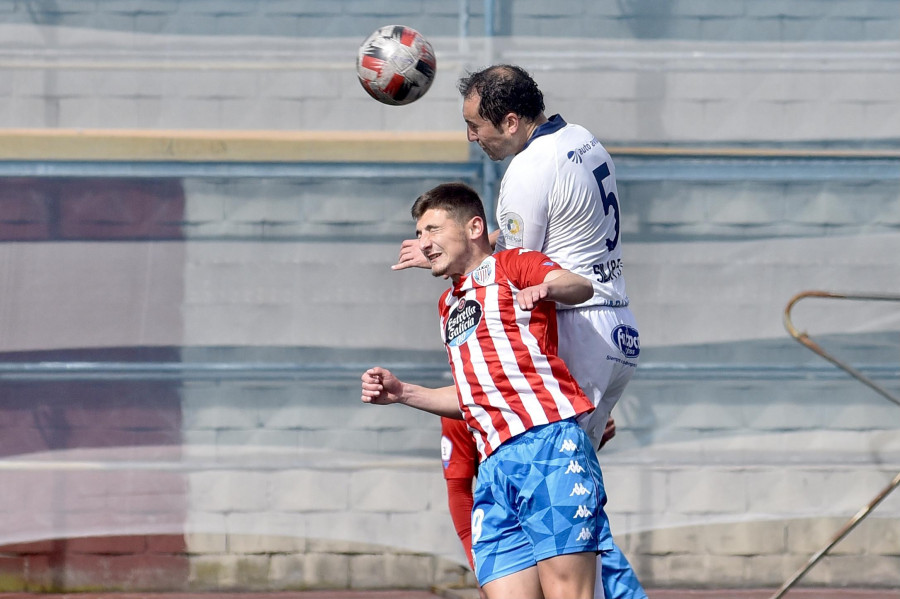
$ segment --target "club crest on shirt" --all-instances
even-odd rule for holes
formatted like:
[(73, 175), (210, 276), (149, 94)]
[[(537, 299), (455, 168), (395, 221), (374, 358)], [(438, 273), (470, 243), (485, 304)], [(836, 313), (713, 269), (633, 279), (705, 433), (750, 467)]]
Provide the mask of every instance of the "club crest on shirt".
[(477, 301), (461, 298), (450, 311), (445, 324), (444, 335), (445, 343), (454, 347), (462, 345), (475, 330), (482, 319), (483, 313), (482, 307)]
[(523, 245), (524, 233), (524, 222), (521, 216), (513, 212), (508, 212), (501, 215), (500, 219), (501, 227), (507, 248), (514, 247), (520, 247)]
[(493, 284), (495, 279), (495, 262), (493, 258), (488, 258), (477, 268), (472, 272), (472, 278), (475, 283), (481, 286), (485, 286)]

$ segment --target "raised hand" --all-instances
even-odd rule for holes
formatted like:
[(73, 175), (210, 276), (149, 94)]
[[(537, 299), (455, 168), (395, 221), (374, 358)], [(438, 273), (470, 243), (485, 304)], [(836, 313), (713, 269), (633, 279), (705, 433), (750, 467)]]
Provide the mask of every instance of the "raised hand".
[(400, 252), (397, 263), (390, 268), (393, 270), (400, 270), (413, 267), (424, 268), (430, 268), (431, 264), (422, 252), (419, 246), (419, 241), (416, 239), (402, 241)]

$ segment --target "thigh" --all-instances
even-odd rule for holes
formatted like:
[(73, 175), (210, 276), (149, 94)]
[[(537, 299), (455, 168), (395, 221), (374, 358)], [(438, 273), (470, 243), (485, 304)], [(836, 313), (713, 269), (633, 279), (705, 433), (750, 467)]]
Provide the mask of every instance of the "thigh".
[(482, 587), (487, 599), (545, 599), (541, 589), (537, 566), (533, 566), (493, 580)]
[(595, 588), (595, 578), (597, 574), (597, 556), (593, 553), (577, 553), (562, 555), (538, 562), (537, 568), (541, 586), (545, 599), (593, 599)]

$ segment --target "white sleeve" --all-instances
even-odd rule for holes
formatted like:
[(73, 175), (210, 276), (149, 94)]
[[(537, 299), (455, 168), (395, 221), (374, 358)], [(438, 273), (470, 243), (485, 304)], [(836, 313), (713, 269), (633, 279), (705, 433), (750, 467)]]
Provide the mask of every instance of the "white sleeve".
[(495, 250), (499, 251), (513, 247), (521, 247), (538, 251), (543, 249), (548, 222), (551, 190), (556, 176), (546, 165), (536, 168), (534, 163), (513, 160), (506, 172), (501, 183), (497, 207), (497, 220), (500, 231)]

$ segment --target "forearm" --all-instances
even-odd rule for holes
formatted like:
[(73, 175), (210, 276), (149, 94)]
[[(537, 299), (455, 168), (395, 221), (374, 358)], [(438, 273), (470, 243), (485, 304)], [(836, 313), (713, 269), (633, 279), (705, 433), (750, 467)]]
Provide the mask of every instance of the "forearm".
[(400, 403), (421, 410), (445, 417), (456, 419), (462, 419), (455, 387), (451, 386), (435, 389), (420, 386), (408, 383), (403, 383), (400, 395)]
[(587, 301), (594, 295), (593, 287), (589, 280), (577, 274), (563, 270), (558, 270), (548, 274), (544, 281), (547, 285), (548, 289), (547, 299), (564, 304), (573, 305)]

